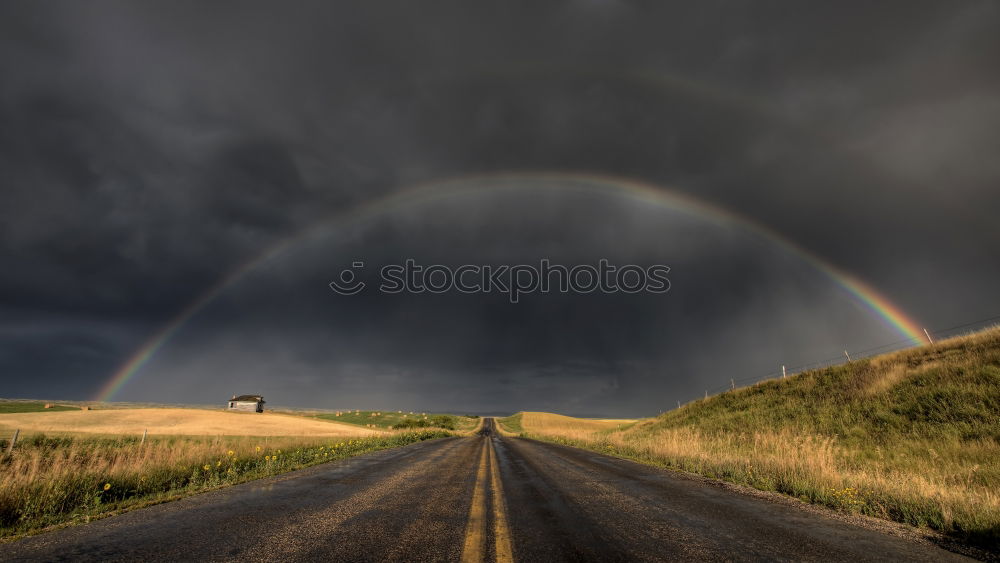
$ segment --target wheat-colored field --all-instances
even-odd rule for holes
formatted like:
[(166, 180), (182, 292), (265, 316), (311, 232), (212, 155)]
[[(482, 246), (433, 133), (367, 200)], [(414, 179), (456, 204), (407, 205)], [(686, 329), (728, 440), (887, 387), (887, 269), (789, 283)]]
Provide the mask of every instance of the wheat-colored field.
[(0, 414), (0, 428), (6, 433), (18, 428), (24, 433), (54, 433), (77, 432), (114, 435), (142, 434), (145, 429), (152, 435), (301, 436), (328, 437), (348, 437), (383, 435), (381, 430), (364, 428), (353, 425), (282, 414), (237, 412), (176, 408), (132, 409), (18, 413)]
[(524, 430), (534, 433), (577, 438), (588, 438), (596, 432), (622, 429), (634, 423), (636, 419), (592, 419), (576, 418), (552, 413), (538, 412), (523, 412), (521, 418), (521, 424)]

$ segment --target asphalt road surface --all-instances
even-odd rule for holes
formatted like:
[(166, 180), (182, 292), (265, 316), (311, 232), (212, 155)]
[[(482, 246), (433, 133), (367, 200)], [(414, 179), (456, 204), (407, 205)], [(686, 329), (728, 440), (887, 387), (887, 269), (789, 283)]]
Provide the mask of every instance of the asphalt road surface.
[(478, 436), (436, 440), (321, 465), (281, 476), (219, 490), (0, 545), (0, 560), (9, 561), (367, 561), (687, 561), (692, 560), (951, 561), (965, 558), (931, 545), (887, 535), (785, 503), (740, 494), (697, 479), (585, 451), (525, 439), (500, 437), (489, 418)]

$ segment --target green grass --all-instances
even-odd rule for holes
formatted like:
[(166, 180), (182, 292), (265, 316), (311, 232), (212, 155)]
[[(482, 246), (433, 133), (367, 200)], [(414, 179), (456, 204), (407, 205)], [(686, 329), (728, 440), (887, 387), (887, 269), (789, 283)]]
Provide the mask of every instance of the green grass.
[(62, 405), (57, 405), (53, 404), (49, 409), (44, 408), (46, 403), (40, 402), (16, 401), (0, 401), (0, 413), (14, 413), (37, 412), (49, 412), (58, 411), (79, 410), (79, 408)]
[(508, 417), (497, 419), (497, 423), (506, 431), (520, 435), (526, 433), (522, 425), (522, 413), (517, 413)]
[(907, 372), (899, 382), (877, 393), (866, 391), (887, 375), (883, 360), (866, 360), (806, 373), (784, 380), (775, 380), (697, 402), (662, 415), (646, 431), (692, 425), (711, 433), (791, 428), (799, 432), (834, 436), (845, 446), (869, 449), (875, 446), (898, 446), (901, 441), (944, 441), (956, 443), (986, 440), (1000, 444), (1000, 344), (991, 340), (977, 345), (959, 344), (950, 349), (921, 348), (908, 353), (895, 365)]
[(403, 428), (416, 428), (439, 427), (460, 431), (469, 430), (478, 424), (478, 417), (451, 415), (452, 414), (388, 411), (343, 411), (339, 416), (334, 413), (326, 413), (309, 415), (315, 418), (367, 427), (371, 424), (380, 429)]

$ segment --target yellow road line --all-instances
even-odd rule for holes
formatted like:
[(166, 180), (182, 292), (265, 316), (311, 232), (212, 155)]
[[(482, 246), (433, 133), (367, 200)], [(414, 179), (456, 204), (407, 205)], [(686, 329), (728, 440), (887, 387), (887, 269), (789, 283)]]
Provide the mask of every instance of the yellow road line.
[(483, 448), (480, 454), (477, 475), (466, 529), (465, 538), (461, 560), (464, 563), (480, 563), (483, 559), (483, 545), (485, 537), (484, 531), (486, 519), (484, 493), (487, 468), (487, 451), (489, 440), (483, 439)]
[(488, 440), (491, 444), (489, 448), (491, 475), (491, 483), (493, 502), (494, 524), (494, 532), (496, 559), (497, 563), (513, 563), (513, 555), (510, 532), (507, 524), (505, 503), (502, 483), (499, 476), (499, 471), (496, 454), (492, 445), (492, 440)]

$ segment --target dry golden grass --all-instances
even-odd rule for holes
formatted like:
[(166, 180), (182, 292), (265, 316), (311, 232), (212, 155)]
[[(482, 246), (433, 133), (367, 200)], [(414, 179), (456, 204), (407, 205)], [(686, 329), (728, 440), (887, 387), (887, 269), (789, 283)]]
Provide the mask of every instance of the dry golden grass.
[(354, 425), (273, 413), (254, 413), (175, 408), (42, 412), (0, 414), (0, 427), (5, 431), (20, 430), (25, 433), (53, 433), (76, 432), (112, 435), (141, 435), (145, 429), (152, 435), (299, 436), (332, 437), (374, 436), (384, 434), (381, 430), (364, 428)]
[[(180, 438), (154, 438), (141, 445), (135, 439), (125, 442), (107, 439), (72, 441), (67, 446), (54, 448), (36, 447), (21, 448), (20, 455), (11, 456), (0, 481), (1, 488), (12, 489), (40, 482), (58, 482), (84, 471), (98, 475), (109, 481), (128, 474), (154, 470), (159, 467), (201, 467), (206, 459), (212, 459), (212, 465), (221, 460), (251, 458), (272, 450), (286, 450), (315, 443), (315, 438), (285, 438), (265, 439), (261, 437), (234, 437), (190, 439)], [(60, 438), (52, 438), (56, 444)]]
[[(827, 492), (850, 490), (857, 495), (865, 494), (913, 500), (932, 499), (948, 518), (972, 508), (1000, 517), (1000, 495), (992, 486), (985, 486), (977, 480), (978, 467), (964, 465), (957, 456), (928, 455), (908, 460), (905, 465), (891, 462), (884, 453), (882, 461), (859, 463), (855, 453), (832, 438), (815, 435), (800, 435), (790, 431), (764, 432), (707, 436), (692, 428), (682, 428), (650, 434), (618, 432), (607, 435), (605, 440), (614, 447), (635, 452), (650, 459), (670, 459), (687, 468), (703, 473), (742, 475), (749, 481), (768, 490), (780, 489), (800, 482)], [(852, 498), (841, 504), (849, 509), (852, 501), (863, 502), (861, 498)], [(934, 448), (928, 444), (925, 451), (934, 452)], [(982, 448), (993, 447), (983, 442)], [(877, 514), (886, 518), (887, 513)]]

